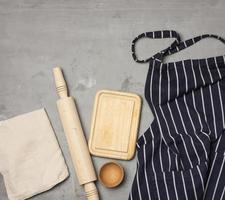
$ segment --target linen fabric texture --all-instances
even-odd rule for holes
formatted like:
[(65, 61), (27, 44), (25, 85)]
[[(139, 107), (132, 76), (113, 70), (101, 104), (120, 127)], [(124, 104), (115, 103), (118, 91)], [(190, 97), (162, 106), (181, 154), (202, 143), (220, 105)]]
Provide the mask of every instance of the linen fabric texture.
[(6, 189), (9, 200), (21, 200), (26, 199), (40, 193), (48, 190), (68, 177), (68, 170), (51, 125), (47, 115), (44, 109), (40, 109), (35, 111), (15, 117), (0, 122), (0, 172), (3, 176)]

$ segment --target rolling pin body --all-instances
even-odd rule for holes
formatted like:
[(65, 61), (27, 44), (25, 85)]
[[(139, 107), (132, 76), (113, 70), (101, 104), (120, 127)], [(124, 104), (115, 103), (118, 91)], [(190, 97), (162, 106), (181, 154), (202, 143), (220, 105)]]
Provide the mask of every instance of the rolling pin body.
[(57, 106), (62, 124), (64, 129), (70, 150), (70, 152), (72, 159), (77, 175), (80, 185), (82, 185), (89, 182), (97, 180), (94, 169), (88, 149), (86, 140), (84, 136), (77, 111), (74, 100), (72, 97), (67, 97), (65, 98), (59, 99), (57, 102)]
[(98, 192), (96, 187), (94, 181), (98, 180), (97, 179), (92, 161), (90, 155), (85, 137), (83, 131), (79, 117), (76, 107), (74, 99), (72, 97), (68, 97), (68, 94), (65, 80), (64, 80), (62, 72), (60, 68), (54, 68), (54, 74), (57, 92), (60, 98), (57, 102), (57, 106), (60, 117), (66, 137), (68, 144), (71, 156), (73, 163), (80, 185), (83, 185), (85, 190), (86, 194), (88, 200), (99, 200)]

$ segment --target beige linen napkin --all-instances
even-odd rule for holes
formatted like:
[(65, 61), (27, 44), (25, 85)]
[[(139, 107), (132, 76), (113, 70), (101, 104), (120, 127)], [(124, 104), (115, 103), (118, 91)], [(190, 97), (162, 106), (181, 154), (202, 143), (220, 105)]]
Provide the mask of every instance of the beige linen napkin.
[(41, 109), (6, 120), (0, 122), (0, 173), (2, 173), (9, 200), (22, 200), (48, 190), (68, 177), (68, 170), (63, 157), (48, 117), (44, 109)]

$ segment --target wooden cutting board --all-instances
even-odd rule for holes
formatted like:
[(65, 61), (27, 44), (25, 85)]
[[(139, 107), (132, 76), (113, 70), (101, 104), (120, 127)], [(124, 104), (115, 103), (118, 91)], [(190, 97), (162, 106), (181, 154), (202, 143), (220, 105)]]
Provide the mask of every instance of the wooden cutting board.
[(141, 106), (141, 99), (138, 95), (131, 93), (120, 92), (108, 90), (102, 90), (97, 93), (95, 100), (94, 109), (92, 119), (91, 131), (89, 141), (89, 149), (92, 154), (98, 156), (118, 159), (129, 160), (133, 158), (135, 151), (137, 135), (139, 123)]

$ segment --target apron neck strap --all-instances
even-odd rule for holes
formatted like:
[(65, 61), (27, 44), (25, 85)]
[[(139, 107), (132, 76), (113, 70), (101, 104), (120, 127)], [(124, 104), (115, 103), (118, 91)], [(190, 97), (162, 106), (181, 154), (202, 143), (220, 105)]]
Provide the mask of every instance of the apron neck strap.
[[(173, 54), (191, 46), (203, 39), (206, 38), (214, 38), (219, 40), (225, 44), (225, 39), (216, 35), (210, 34), (206, 34), (189, 39), (185, 41), (180, 42), (180, 37), (177, 32), (173, 31), (174, 30), (168, 31), (170, 30), (166, 30), (162, 31), (159, 31), (143, 33), (138, 36), (133, 40), (132, 45), (132, 55), (134, 60), (139, 63), (146, 63), (150, 61), (151, 60), (157, 60), (162, 61), (163, 57), (169, 55)], [(153, 56), (149, 58), (144, 60), (140, 60), (137, 58), (135, 45), (138, 40), (142, 38), (160, 39), (163, 38), (175, 38), (175, 41), (167, 48), (159, 52)]]
[(163, 51), (166, 52), (166, 50), (170, 48), (174, 48), (176, 46), (180, 43), (180, 38), (179, 34), (175, 31), (171, 30), (164, 30), (162, 31), (156, 31), (143, 33), (139, 35), (132, 41), (132, 45), (131, 49), (132, 53), (132, 56), (135, 61), (139, 63), (146, 63), (150, 61), (152, 59), (159, 59), (160, 55), (159, 54), (161, 53), (158, 53), (155, 55), (147, 59), (142, 60), (138, 59), (136, 52), (136, 45), (137, 41), (138, 41), (143, 38), (157, 39), (168, 38), (175, 38), (175, 40), (168, 48)]

